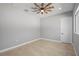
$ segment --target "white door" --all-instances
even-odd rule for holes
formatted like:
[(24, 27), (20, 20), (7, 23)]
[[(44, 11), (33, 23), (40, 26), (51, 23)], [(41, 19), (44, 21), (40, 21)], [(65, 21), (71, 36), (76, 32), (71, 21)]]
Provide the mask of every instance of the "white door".
[(65, 43), (71, 43), (72, 41), (72, 17), (69, 17), (61, 19), (61, 33), (60, 38), (61, 36), (61, 41)]

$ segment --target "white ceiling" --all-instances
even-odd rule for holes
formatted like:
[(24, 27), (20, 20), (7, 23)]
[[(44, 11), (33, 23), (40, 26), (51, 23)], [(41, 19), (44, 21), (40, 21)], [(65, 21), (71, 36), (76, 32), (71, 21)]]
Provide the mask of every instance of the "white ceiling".
[[(25, 13), (24, 9), (27, 9), (29, 11), (25, 12), (31, 14), (41, 17), (44, 17), (58, 14), (67, 12), (72, 11), (74, 7), (74, 3), (53, 3), (54, 7), (53, 11), (47, 14), (42, 15), (40, 14), (36, 14), (34, 11), (33, 13), (31, 7), (35, 6), (34, 5), (33, 3), (14, 3), (12, 4), (7, 4), (13, 6), (14, 7), (20, 9), (18, 10), (23, 10)], [(59, 10), (60, 9), (62, 10)]]

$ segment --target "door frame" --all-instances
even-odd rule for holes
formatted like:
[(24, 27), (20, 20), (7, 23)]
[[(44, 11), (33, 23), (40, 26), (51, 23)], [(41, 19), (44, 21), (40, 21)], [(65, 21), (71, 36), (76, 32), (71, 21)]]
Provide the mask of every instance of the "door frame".
[(74, 33), (78, 34), (76, 32), (76, 15), (78, 14), (79, 10), (79, 6), (78, 6), (75, 12), (74, 17)]

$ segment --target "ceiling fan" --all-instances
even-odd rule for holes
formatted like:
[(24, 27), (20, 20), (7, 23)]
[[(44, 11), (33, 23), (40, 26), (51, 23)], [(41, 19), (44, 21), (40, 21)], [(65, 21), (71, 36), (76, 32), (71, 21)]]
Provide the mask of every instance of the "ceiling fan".
[(41, 13), (39, 14), (48, 14), (48, 12), (51, 12), (54, 7), (52, 4), (53, 3), (46, 3), (48, 4), (44, 3), (39, 3), (41, 4), (37, 3), (39, 4), (35, 3), (34, 2), (35, 7), (32, 7), (33, 11), (31, 12), (36, 12), (37, 14)]

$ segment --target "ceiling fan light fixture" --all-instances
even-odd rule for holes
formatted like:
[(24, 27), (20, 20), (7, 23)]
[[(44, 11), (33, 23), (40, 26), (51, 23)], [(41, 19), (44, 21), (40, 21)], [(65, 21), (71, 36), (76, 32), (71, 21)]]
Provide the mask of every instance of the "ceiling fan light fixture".
[[(50, 13), (50, 9), (51, 10), (55, 7), (51, 4), (53, 3), (49, 3), (45, 4), (47, 3), (43, 3), (39, 4), (35, 3), (33, 4), (36, 6), (31, 8), (36, 12), (37, 12), (38, 15), (40, 13), (43, 14), (48, 14), (49, 11)], [(35, 8), (35, 9), (34, 10), (34, 8)], [(39, 13), (38, 13), (38, 12), (39, 12)]]
[(41, 10), (41, 12), (44, 12), (44, 10)]

